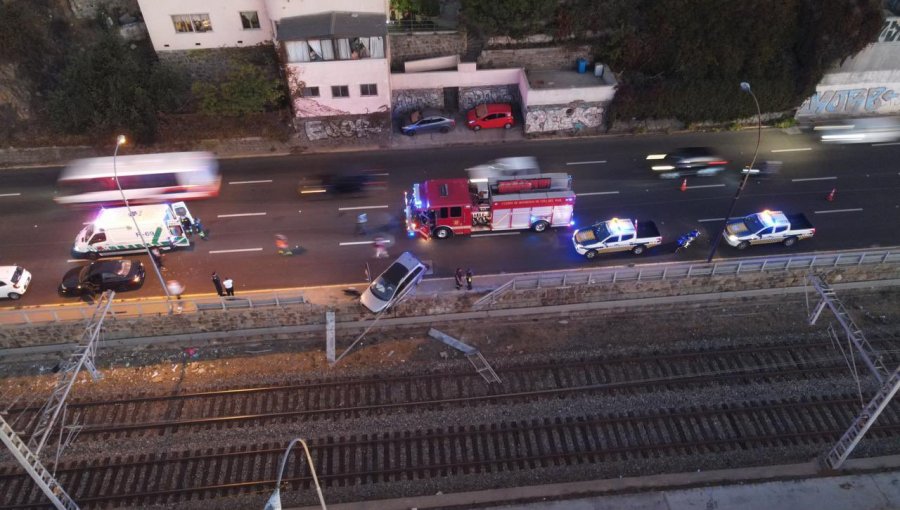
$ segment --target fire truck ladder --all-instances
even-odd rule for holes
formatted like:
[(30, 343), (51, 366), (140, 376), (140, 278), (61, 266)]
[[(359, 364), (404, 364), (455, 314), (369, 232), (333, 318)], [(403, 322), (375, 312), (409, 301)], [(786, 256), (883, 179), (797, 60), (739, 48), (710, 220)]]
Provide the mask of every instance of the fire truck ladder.
[(95, 382), (103, 377), (95, 367), (94, 358), (104, 319), (111, 305), (115, 292), (108, 291), (101, 295), (93, 314), (81, 337), (78, 345), (67, 361), (60, 366), (60, 374), (56, 387), (37, 422), (36, 426), (32, 432), (29, 445), (35, 455), (39, 455), (60, 413), (66, 404), (66, 399), (74, 384), (82, 367), (86, 368)]
[(428, 335), (464, 353), (467, 358), (476, 370), (477, 373), (482, 376), (485, 381), (489, 383), (501, 383), (502, 381), (484, 357), (479, 350), (459, 340), (433, 328), (430, 328)]
[(42, 464), (36, 454), (32, 452), (4, 419), (0, 415), (0, 438), (15, 458), (19, 464), (23, 466), (28, 474), (37, 484), (52, 503), (54, 507), (60, 510), (79, 510), (79, 506), (75, 502), (65, 491), (55, 478)]
[[(881, 385), (879, 390), (854, 420), (852, 424), (824, 458), (825, 465), (831, 469), (838, 470), (900, 388), (900, 366), (890, 374), (884, 364), (882, 355), (871, 346), (860, 329), (856, 325), (833, 289), (814, 274), (809, 274), (809, 280), (821, 298), (810, 316), (809, 324), (814, 325), (826, 305), (830, 309), (844, 330), (849, 343), (853, 345), (863, 361)], [(834, 328), (829, 328), (829, 333), (836, 341), (838, 336)], [(851, 369), (856, 377), (855, 367), (851, 364)], [(852, 351), (848, 361), (852, 363)]]

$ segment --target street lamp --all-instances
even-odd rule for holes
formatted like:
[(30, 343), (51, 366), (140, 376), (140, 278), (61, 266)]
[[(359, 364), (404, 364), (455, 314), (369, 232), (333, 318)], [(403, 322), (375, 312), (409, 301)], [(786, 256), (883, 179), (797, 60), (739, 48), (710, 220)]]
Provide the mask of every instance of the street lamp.
[(750, 165), (744, 173), (743, 177), (738, 187), (722, 226), (717, 235), (715, 240), (712, 244), (711, 250), (707, 259), (707, 263), (711, 262), (720, 243), (723, 237), (730, 218), (734, 211), (738, 199), (747, 182), (747, 181), (753, 170), (758, 154), (761, 138), (761, 112), (758, 101), (748, 82), (741, 82), (740, 85), (741, 90), (750, 94), (754, 101), (757, 112), (757, 141), (753, 157)]
[(150, 262), (159, 280), (166, 297), (169, 313), (172, 313), (171, 298), (167, 286), (156, 263), (155, 259), (151, 253), (150, 248), (139, 225), (121, 186), (119, 180), (117, 173), (116, 159), (119, 148), (126, 143), (127, 139), (124, 135), (118, 135), (116, 141), (116, 145), (113, 156), (113, 168), (114, 180), (130, 217), (132, 218), (134, 226), (141, 240), (142, 245), (147, 253)]
[(307, 443), (303, 439), (295, 438), (290, 443), (282, 456), (275, 490), (270, 497), (263, 510), (282, 510), (280, 494), (280, 487), (283, 474), (286, 464), (288, 456), (292, 448), (299, 442), (303, 447), (316, 489), (318, 497), (322, 510), (327, 510), (327, 509), (315, 470), (314, 466)]

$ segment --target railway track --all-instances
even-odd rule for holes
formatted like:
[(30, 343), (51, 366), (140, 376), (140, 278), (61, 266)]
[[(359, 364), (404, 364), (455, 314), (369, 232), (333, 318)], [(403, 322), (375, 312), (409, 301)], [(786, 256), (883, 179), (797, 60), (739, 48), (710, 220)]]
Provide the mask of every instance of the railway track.
[[(712, 384), (735, 385), (835, 378), (847, 368), (843, 358), (833, 351), (828, 341), (812, 341), (803, 343), (752, 345), (712, 350), (691, 350), (626, 357), (592, 359), (573, 362), (503, 367), (503, 386), (489, 386), (474, 372), (344, 380), (113, 400), (69, 403), (68, 414), (78, 416), (79, 435), (82, 440), (132, 437), (147, 433), (183, 431), (198, 427), (213, 428), (256, 426), (289, 421), (365, 417), (394, 412), (415, 412), (424, 408), (505, 404), (588, 393), (638, 394), (662, 390), (683, 391)], [(17, 429), (24, 430), (35, 420), (39, 408), (8, 409), (7, 420)], [(900, 338), (871, 339), (872, 344), (890, 359), (900, 353)]]
[[(623, 414), (594, 414), (565, 418), (559, 417), (455, 427), (326, 438), (309, 442), (325, 494), (347, 487), (441, 479), (461, 475), (497, 474), (565, 467), (577, 469), (604, 463), (669, 458), (689, 462), (705, 455), (755, 452), (763, 459), (769, 450), (800, 446), (826, 450), (842, 433), (860, 408), (857, 394), (800, 400), (746, 401), (714, 406), (687, 406), (683, 409), (636, 411)], [(78, 503), (94, 507), (141, 507), (153, 504), (175, 504), (243, 494), (263, 498), (265, 491), (273, 488), (276, 463), (284, 445), (201, 450), (169, 454), (102, 459), (90, 463), (62, 464), (56, 471), (57, 478)], [(7, 470), (0, 473), (0, 493), (9, 496), (0, 509), (30, 509), (46, 502), (28, 477)], [(884, 412), (866, 438), (895, 440), (900, 434), (900, 405), (893, 404)], [(303, 463), (291, 463), (284, 477), (292, 492), (310, 489), (311, 481)]]

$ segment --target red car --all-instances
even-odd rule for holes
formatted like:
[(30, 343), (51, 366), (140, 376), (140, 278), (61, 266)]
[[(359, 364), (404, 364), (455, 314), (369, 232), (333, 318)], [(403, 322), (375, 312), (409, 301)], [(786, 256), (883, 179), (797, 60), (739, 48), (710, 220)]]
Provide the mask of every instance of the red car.
[(510, 104), (482, 104), (467, 112), (467, 126), (474, 131), (478, 131), (483, 128), (499, 128), (510, 129), (515, 123), (512, 113)]

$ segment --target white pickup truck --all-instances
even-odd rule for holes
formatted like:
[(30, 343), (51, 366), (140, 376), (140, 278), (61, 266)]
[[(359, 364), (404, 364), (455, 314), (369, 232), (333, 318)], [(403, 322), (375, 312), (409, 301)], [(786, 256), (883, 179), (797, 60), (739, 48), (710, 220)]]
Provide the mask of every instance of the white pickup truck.
[(739, 219), (729, 220), (725, 230), (725, 239), (728, 244), (740, 250), (744, 249), (751, 245), (761, 244), (780, 243), (786, 246), (792, 246), (799, 240), (814, 237), (815, 229), (804, 214), (786, 214), (782, 212), (765, 210)]
[(613, 219), (596, 223), (589, 227), (576, 230), (572, 238), (576, 252), (588, 259), (594, 259), (598, 254), (622, 251), (630, 251), (637, 255), (644, 253), (646, 249), (662, 244), (662, 238), (659, 231), (654, 222), (613, 218)]

